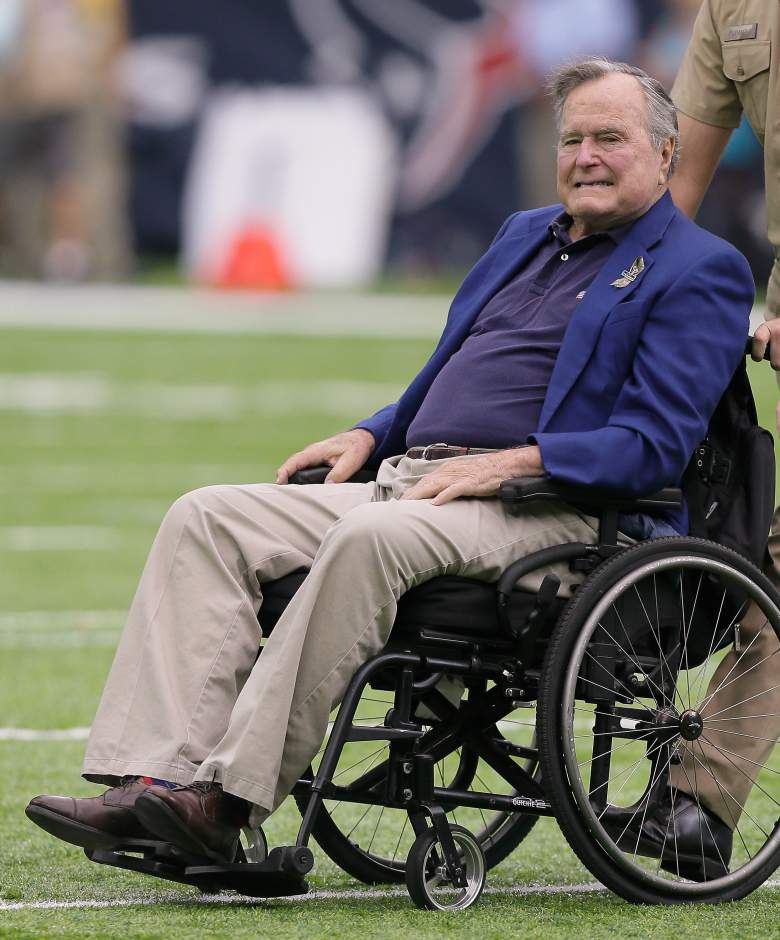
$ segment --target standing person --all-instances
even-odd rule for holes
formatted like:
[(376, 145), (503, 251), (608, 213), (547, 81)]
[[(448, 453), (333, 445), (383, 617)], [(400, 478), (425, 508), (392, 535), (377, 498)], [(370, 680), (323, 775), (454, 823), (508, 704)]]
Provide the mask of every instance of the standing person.
[[(762, 359), (771, 338), (772, 368), (780, 369), (780, 169), (780, 55), (780, 2), (776, 0), (745, 0), (738, 4), (724, 0), (704, 0), (694, 24), (693, 33), (671, 93), (678, 112), (682, 156), (669, 188), (676, 205), (690, 217), (695, 216), (731, 134), (739, 124), (743, 111), (764, 149), (769, 238), (776, 252), (767, 292), (767, 322), (757, 328), (753, 343), (753, 359)], [(737, 654), (729, 651), (710, 682), (707, 699), (707, 714), (726, 714), (746, 702), (753, 702), (756, 720), (744, 721), (738, 738), (731, 732), (711, 732), (701, 746), (711, 773), (698, 775), (697, 799), (731, 829), (735, 828), (757, 773), (769, 755), (780, 732), (780, 684), (778, 676), (777, 640), (755, 608), (749, 609), (740, 625), (745, 669), (739, 677), (732, 676)], [(660, 856), (671, 832), (689, 841), (696, 835), (710, 843), (713, 823), (703, 816), (697, 801), (689, 799), (694, 771), (692, 754), (686, 750), (682, 763), (671, 768), (672, 797), (642, 825), (640, 852)], [(780, 586), (780, 509), (776, 509), (769, 544), (771, 559), (766, 573)]]
[(114, 74), (124, 41), (124, 6), (121, 0), (7, 0), (10, 35), (0, 47), (0, 207), (4, 241), (4, 273), (62, 281), (121, 276), (128, 268), (129, 241), (124, 220), (125, 210), (119, 110)]

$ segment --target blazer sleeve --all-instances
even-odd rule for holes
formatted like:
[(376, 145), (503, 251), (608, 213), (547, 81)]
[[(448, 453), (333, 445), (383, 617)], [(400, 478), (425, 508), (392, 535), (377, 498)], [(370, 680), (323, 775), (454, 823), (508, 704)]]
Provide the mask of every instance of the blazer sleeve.
[(540, 447), (545, 470), (551, 478), (573, 484), (616, 489), (628, 495), (643, 495), (678, 483), (697, 444), (705, 436), (709, 421), (744, 352), (754, 294), (753, 277), (743, 255), (724, 246), (685, 272), (653, 304), (644, 323), (629, 374), (618, 394), (606, 425), (592, 430), (536, 433), (533, 438)]
[(369, 417), (355, 424), (352, 429), (364, 429), (370, 432), (374, 437), (377, 444), (385, 437), (394, 419), (398, 403), (394, 402), (384, 407)]

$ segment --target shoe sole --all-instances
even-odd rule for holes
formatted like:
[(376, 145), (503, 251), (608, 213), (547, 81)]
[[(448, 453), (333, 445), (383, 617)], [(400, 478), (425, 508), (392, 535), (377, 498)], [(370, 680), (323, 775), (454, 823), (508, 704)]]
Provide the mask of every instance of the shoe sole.
[(28, 805), (25, 810), (26, 816), (35, 824), (50, 834), (61, 840), (86, 849), (116, 849), (146, 841), (152, 841), (150, 836), (135, 838), (124, 836), (117, 836), (84, 824), (39, 805)]
[(231, 857), (211, 849), (195, 836), (191, 832), (172, 808), (155, 794), (145, 792), (136, 802), (134, 809), (142, 824), (159, 838), (190, 854), (221, 864), (230, 864), (234, 862), (238, 844), (237, 840)]
[[(711, 881), (729, 875), (729, 870), (720, 859), (705, 856), (703, 861), (701, 854), (692, 855), (671, 853), (667, 851), (661, 859), (661, 868), (670, 873), (699, 883)], [(653, 857), (658, 858), (658, 850)]]

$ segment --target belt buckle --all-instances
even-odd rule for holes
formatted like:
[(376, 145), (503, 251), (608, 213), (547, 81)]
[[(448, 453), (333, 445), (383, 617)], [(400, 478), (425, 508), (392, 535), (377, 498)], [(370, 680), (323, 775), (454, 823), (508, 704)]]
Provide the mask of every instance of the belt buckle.
[(425, 460), (437, 459), (432, 456), (433, 451), (438, 448), (443, 448), (448, 449), (450, 445), (443, 442), (427, 445), (423, 450), (421, 458)]

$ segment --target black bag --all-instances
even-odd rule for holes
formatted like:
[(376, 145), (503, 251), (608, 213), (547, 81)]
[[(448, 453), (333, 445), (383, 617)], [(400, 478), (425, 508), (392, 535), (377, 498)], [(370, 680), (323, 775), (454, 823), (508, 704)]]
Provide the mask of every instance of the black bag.
[(707, 436), (696, 449), (683, 477), (683, 490), (689, 509), (690, 534), (715, 541), (738, 551), (760, 566), (764, 561), (775, 502), (775, 466), (773, 437), (769, 432), (758, 425), (755, 405), (744, 360), (735, 372), (712, 417)]

